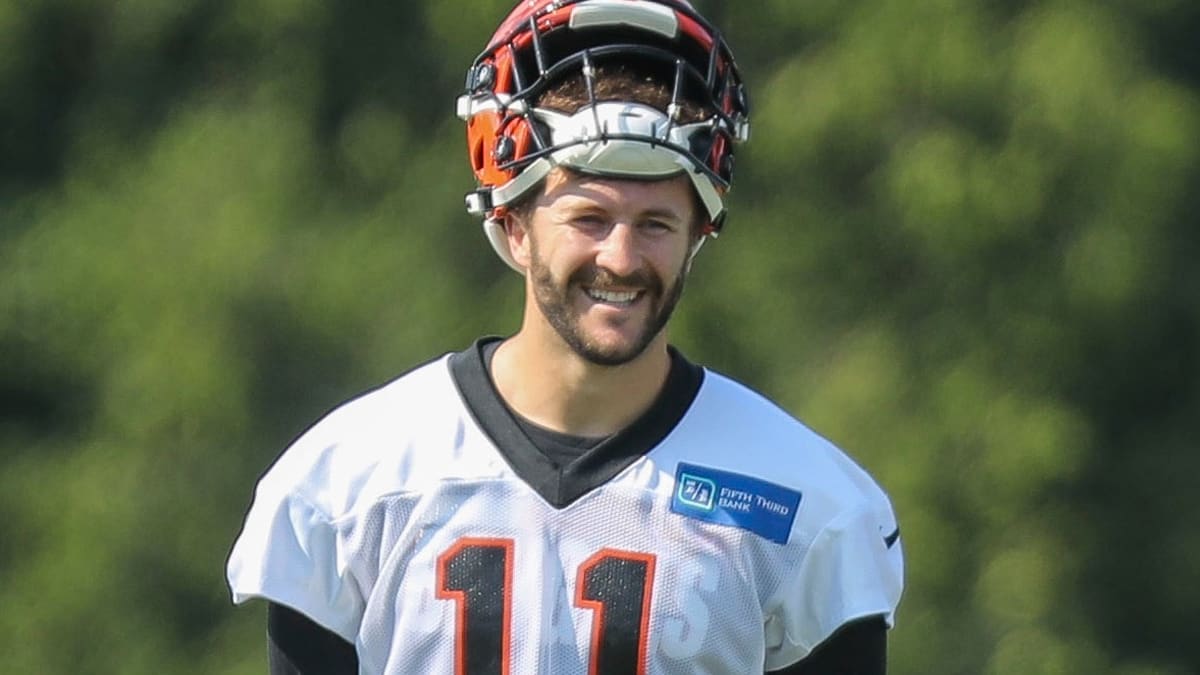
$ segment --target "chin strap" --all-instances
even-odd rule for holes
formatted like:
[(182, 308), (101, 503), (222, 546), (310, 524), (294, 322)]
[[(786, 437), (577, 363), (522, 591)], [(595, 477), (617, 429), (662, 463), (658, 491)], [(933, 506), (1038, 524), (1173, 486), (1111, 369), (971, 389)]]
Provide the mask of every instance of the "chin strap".
[(496, 253), (506, 264), (521, 275), (525, 275), (525, 270), (517, 264), (508, 245), (506, 230), (502, 222), (490, 217), (483, 221), (484, 232), (489, 242)]

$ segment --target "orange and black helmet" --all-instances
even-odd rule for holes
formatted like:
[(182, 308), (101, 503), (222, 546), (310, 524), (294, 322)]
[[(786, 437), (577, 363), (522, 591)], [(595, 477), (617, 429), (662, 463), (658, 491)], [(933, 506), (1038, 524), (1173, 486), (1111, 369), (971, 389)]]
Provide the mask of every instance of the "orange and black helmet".
[[(684, 0), (524, 0), (515, 7), (468, 70), (465, 92), (458, 98), (457, 114), (467, 122), (468, 153), (479, 187), (467, 195), (468, 211), (484, 218), (485, 231), (503, 259), (515, 267), (502, 240), (497, 211), (535, 188), (554, 166), (564, 166), (589, 173), (619, 177), (654, 178), (687, 173), (707, 211), (710, 233), (717, 234), (725, 216), (724, 195), (732, 180), (734, 143), (749, 138), (748, 96), (728, 45), (717, 31)], [(534, 106), (540, 95), (566, 75), (582, 73), (590, 95), (596, 68), (608, 63), (634, 64), (670, 86), (674, 99), (664, 112), (636, 102), (593, 101), (571, 115)], [(707, 116), (700, 122), (680, 123), (676, 101), (698, 102)]]

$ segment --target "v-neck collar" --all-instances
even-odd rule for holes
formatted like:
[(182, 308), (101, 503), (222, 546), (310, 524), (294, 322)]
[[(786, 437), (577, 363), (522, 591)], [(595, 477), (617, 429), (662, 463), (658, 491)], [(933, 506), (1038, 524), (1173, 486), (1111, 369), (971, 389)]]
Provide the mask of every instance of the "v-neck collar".
[(599, 444), (569, 464), (558, 467), (539, 450), (521, 428), (513, 413), (500, 396), (485, 364), (482, 347), (502, 337), (481, 338), (467, 350), (453, 354), (450, 359), (451, 374), (457, 388), (471, 414), (518, 476), (555, 508), (564, 508), (595, 488), (603, 485), (656, 446), (672, 431), (689, 409), (703, 381), (704, 369), (686, 360), (675, 348), (670, 348), (671, 365), (665, 385), (650, 407), (630, 425)]

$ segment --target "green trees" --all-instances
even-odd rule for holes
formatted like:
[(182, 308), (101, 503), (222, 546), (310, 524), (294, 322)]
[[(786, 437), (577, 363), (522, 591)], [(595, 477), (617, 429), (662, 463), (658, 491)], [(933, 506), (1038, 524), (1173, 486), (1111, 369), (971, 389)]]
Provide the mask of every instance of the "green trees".
[[(894, 673), (1091, 673), (1177, 675), (1200, 660), (1188, 621), (1199, 603), (1195, 489), (1200, 283), (1191, 268), (1199, 251), (1200, 109), (1193, 47), (1198, 12), (1181, 3), (790, 2), (708, 4), (752, 80), (754, 138), (741, 154), (729, 228), (698, 260), (673, 336), (688, 354), (760, 387), (858, 458), (888, 487), (901, 518), (910, 579), (892, 647)], [(515, 328), (520, 290), (460, 205), (471, 182), (452, 105), (463, 71), (509, 2), (445, 0), (408, 11), (402, 3), (114, 3), (95, 0), (0, 4), (0, 579), (0, 660), (6, 672), (261, 673), (262, 613), (228, 606), (222, 566), (257, 477), (289, 440), (330, 406), (440, 352)]]

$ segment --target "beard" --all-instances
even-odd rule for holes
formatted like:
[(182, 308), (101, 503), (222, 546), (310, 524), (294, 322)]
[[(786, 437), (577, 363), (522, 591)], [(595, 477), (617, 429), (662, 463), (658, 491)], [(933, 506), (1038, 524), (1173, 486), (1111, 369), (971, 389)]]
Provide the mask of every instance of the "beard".
[[(540, 256), (535, 242), (531, 242), (531, 256), (530, 271), (536, 301), (543, 315), (564, 341), (576, 354), (590, 363), (603, 366), (616, 366), (625, 364), (640, 356), (667, 324), (682, 294), (688, 266), (686, 260), (676, 276), (673, 284), (667, 289), (660, 276), (649, 270), (641, 270), (631, 275), (619, 277), (608, 271), (591, 264), (577, 270), (564, 282), (556, 280)], [(649, 303), (649, 311), (635, 337), (621, 344), (606, 346), (589, 336), (581, 325), (581, 316), (573, 306), (570, 289), (583, 286), (601, 287), (619, 286), (643, 289), (643, 296), (637, 300)]]

